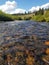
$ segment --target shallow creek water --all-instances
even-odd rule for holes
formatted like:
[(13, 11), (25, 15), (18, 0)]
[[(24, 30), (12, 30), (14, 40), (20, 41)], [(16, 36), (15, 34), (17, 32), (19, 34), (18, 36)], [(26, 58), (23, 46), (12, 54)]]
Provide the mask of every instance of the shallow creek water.
[[(3, 45), (3, 46), (11, 43), (15, 43), (16, 42), (16, 43), (20, 43), (20, 46), (21, 44), (24, 45), (25, 47), (29, 47), (29, 48), (31, 47), (32, 49), (34, 46), (32, 46), (34, 44), (35, 46), (37, 46), (37, 47), (41, 47), (41, 45), (43, 42), (45, 42), (45, 41), (49, 41), (49, 23), (46, 23), (46, 22), (34, 22), (34, 21), (13, 21), (13, 22), (5, 22), (5, 23), (0, 23), (0, 45)], [(22, 51), (23, 49), (21, 49)], [(36, 44), (36, 43), (38, 43)], [(39, 44), (37, 45), (37, 44)], [(19, 46), (17, 45), (17, 46)], [(38, 46), (38, 45), (40, 45)], [(11, 44), (12, 45), (12, 44)], [(42, 46), (43, 47), (43, 46)], [(10, 49), (11, 50), (11, 49)]]

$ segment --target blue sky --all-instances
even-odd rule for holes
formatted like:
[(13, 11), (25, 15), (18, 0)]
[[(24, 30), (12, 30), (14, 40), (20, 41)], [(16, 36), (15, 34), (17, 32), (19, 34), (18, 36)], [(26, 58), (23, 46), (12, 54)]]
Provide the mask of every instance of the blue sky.
[(34, 6), (38, 6), (39, 4), (39, 6), (49, 2), (49, 0), (0, 0), (0, 5), (5, 3), (7, 1), (16, 1), (18, 6), (16, 7), (28, 10), (30, 8)]
[(49, 2), (49, 0), (14, 0), (17, 1), (20, 8), (28, 9), (34, 6), (38, 6), (39, 4), (39, 6)]
[[(7, 8), (7, 6), (6, 6), (6, 2), (8, 2), (9, 3), (8, 1), (10, 1), (10, 5), (12, 3), (14, 4), (13, 2), (14, 1), (17, 5), (15, 6), (16, 8), (15, 9), (18, 9), (20, 11), (21, 8), (21, 12), (23, 8), (23, 9), (28, 11), (30, 8), (32, 12), (32, 10), (36, 10), (38, 8), (39, 9), (39, 7), (36, 6), (41, 6), (44, 5), (45, 6), (46, 5), (46, 8), (48, 6), (49, 7), (49, 0), (0, 0), (0, 8), (2, 10), (4, 8), (5, 11), (5, 8), (7, 8), (8, 9), (9, 8), (9, 9), (11, 9), (9, 8), (10, 6), (8, 6), (8, 8)], [(44, 4), (45, 4), (45, 5)], [(2, 6), (3, 5), (3, 6)], [(6, 6), (6, 7), (5, 6)], [(4, 7), (5, 7), (5, 8)], [(14, 9), (14, 8), (13, 9)], [(19, 8), (19, 9), (18, 8)], [(9, 12), (9, 11), (8, 12)]]

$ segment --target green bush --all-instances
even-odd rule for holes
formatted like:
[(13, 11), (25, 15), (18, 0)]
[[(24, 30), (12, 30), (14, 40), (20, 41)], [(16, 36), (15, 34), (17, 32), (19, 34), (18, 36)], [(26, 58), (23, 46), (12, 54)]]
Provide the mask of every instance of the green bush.
[(33, 20), (41, 22), (45, 22), (46, 21), (43, 15), (37, 15), (33, 17)]
[(31, 17), (24, 17), (24, 20), (31, 20)]
[(46, 20), (46, 22), (49, 22), (49, 17), (47, 17)]
[(1, 11), (0, 12), (0, 21), (13, 21), (14, 19), (13, 20), (10, 14), (6, 14)]
[(22, 18), (20, 17), (16, 17), (16, 20), (22, 20)]

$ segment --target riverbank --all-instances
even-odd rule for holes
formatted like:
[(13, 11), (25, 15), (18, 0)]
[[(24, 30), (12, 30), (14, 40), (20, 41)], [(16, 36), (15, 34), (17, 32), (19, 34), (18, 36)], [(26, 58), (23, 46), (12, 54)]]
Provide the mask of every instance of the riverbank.
[(21, 20), (30, 20), (34, 21), (32, 20), (39, 22), (49, 22), (49, 9), (47, 10), (40, 10), (33, 13), (29, 13), (21, 14), (7, 14), (0, 11), (0, 22), (3, 21), (5, 22), (8, 21)]

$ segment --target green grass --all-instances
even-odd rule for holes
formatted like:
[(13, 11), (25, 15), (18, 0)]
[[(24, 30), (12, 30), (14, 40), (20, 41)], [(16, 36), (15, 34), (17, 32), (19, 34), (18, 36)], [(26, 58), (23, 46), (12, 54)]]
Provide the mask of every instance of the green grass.
[(31, 19), (39, 22), (43, 21), (41, 22), (45, 22), (46, 21), (43, 15), (39, 15), (35, 16)]
[(49, 22), (49, 10), (45, 10), (43, 15), (41, 14), (40, 13), (32, 17), (32, 21), (33, 20), (40, 22)]
[(11, 18), (13, 17), (9, 14), (6, 14), (1, 11), (0, 12), (0, 21), (12, 21), (15, 20)]
[[(17, 14), (13, 15), (4, 13), (1, 11), (0, 12), (0, 21), (7, 21), (20, 20), (32, 20), (40, 22), (49, 22), (49, 10), (45, 10), (43, 14), (41, 14), (42, 10), (40, 11), (35, 12), (38, 14), (33, 13), (27, 14)], [(35, 15), (34, 16), (34, 14), (35, 14)]]

